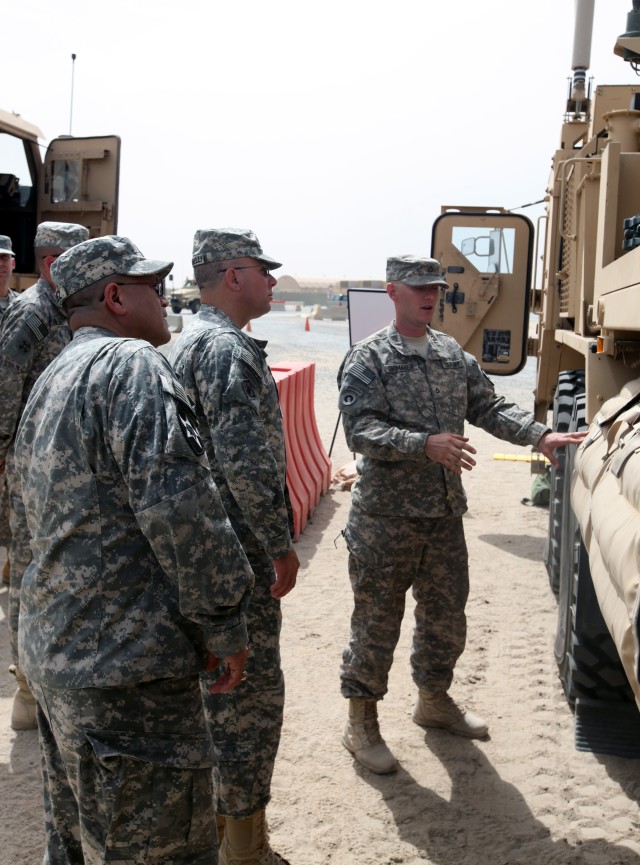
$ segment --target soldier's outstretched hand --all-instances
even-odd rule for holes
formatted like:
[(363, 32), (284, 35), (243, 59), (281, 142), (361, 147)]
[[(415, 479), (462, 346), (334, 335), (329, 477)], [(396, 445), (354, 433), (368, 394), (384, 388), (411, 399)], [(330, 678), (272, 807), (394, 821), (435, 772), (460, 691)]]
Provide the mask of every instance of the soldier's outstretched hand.
[(540, 440), (537, 447), (538, 451), (548, 458), (553, 465), (558, 467), (559, 463), (554, 451), (558, 448), (573, 444), (580, 444), (586, 436), (588, 431), (562, 433), (551, 431), (544, 434)]
[(476, 454), (476, 449), (468, 443), (469, 439), (462, 435), (450, 433), (439, 433), (428, 436), (424, 447), (425, 454), (429, 459), (439, 463), (452, 472), (461, 475), (463, 469), (470, 471), (476, 463), (470, 454)]

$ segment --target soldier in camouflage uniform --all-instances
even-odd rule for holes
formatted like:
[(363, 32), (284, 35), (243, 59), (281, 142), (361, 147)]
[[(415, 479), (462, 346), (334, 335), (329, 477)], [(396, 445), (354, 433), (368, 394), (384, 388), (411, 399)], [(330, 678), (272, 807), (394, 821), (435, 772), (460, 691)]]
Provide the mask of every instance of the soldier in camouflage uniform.
[(35, 702), (17, 662), (17, 641), (20, 585), (23, 573), (31, 558), (28, 536), (20, 533), (16, 512), (21, 506), (21, 492), (13, 464), (13, 443), (20, 418), (30, 392), (39, 376), (70, 340), (71, 334), (66, 317), (55, 297), (50, 268), (52, 264), (63, 251), (88, 238), (89, 232), (83, 225), (44, 221), (37, 228), (34, 243), (36, 262), (40, 276), (38, 282), (21, 294), (18, 303), (13, 303), (5, 313), (0, 331), (0, 471), (5, 471), (9, 505), (10, 541), (9, 553), (10, 585), (8, 623), (13, 662), (10, 671), (15, 675), (18, 686), (13, 703), (11, 725), (15, 730), (36, 729)]
[(462, 470), (472, 470), (475, 451), (464, 433), (465, 420), (516, 445), (533, 445), (556, 465), (555, 448), (580, 441), (584, 434), (560, 434), (535, 421), (532, 415), (500, 396), (474, 359), (451, 337), (429, 328), (441, 288), (447, 286), (435, 259), (406, 256), (387, 259), (387, 292), (395, 305), (395, 322), (351, 347), (339, 370), (340, 406), (348, 447), (360, 456), (345, 535), (349, 550), (349, 568), (354, 597), (349, 646), (344, 650), (340, 689), (349, 702), (349, 715), (342, 743), (365, 767), (382, 774), (396, 770), (396, 761), (379, 733), (377, 704), (384, 696), (403, 617), (406, 591), (411, 587), (416, 606), (411, 668), (419, 693), (412, 719), (421, 726), (440, 727), (465, 737), (484, 737), (489, 730), (485, 721), (456, 704), (448, 693), (456, 661), (464, 649), (466, 634), (465, 606), (468, 593), (468, 562), (462, 519), (467, 506), (461, 479)]
[(0, 235), (0, 323), (8, 307), (14, 300), (18, 298), (18, 293), (10, 288), (10, 282), (15, 266), (15, 254), (12, 248), (12, 242), (10, 237), (4, 235)]
[(255, 587), (247, 615), (250, 644), (247, 681), (230, 694), (210, 695), (206, 675), (203, 679), (203, 696), (217, 755), (214, 778), (221, 865), (285, 863), (269, 844), (265, 815), (283, 719), (284, 681), (280, 661), (279, 641), (281, 622), (280, 599), (294, 587), (299, 563), (292, 546), (290, 509), (285, 479), (285, 445), (277, 390), (266, 360), (265, 343), (251, 338), (241, 330), (248, 321), (269, 312), (275, 279), (270, 272), (281, 265), (263, 253), (255, 233), (240, 229), (198, 230), (194, 239), (192, 264), (203, 302), (199, 314), (174, 344), (169, 359), (195, 405), (201, 428), (207, 431), (206, 444), (213, 474), (225, 507), (255, 573)]
[[(18, 293), (9, 288), (10, 280), (15, 267), (15, 255), (13, 251), (11, 238), (0, 234), (0, 324), (8, 305), (18, 298)], [(6, 548), (8, 553), (10, 542), (10, 536), (8, 494), (5, 475), (0, 476), (0, 545)], [(3, 570), (3, 582), (9, 583), (9, 565), (7, 556)]]
[(173, 263), (147, 260), (128, 238), (114, 236), (85, 241), (61, 256), (52, 268), (59, 302), (64, 304), (74, 338), (33, 387), (22, 417), (14, 449), (34, 556), (22, 579), (18, 658), (36, 696), (44, 779), (48, 865), (142, 862), (158, 865), (216, 865), (217, 853), (211, 777), (213, 753), (201, 701), (199, 674), (207, 665), (219, 672), (214, 687), (223, 691), (240, 682), (247, 656), (246, 610), (254, 578), (213, 482), (191, 404), (164, 357), (153, 348), (169, 340), (163, 282)]

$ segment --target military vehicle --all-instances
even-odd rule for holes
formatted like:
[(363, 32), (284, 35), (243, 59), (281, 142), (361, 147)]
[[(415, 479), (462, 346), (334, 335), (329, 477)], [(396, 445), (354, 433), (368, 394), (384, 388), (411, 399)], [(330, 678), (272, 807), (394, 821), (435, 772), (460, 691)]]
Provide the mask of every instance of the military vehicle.
[(38, 127), (24, 120), (21, 116), (0, 110), (0, 234), (11, 236), (17, 262), (10, 287), (22, 291), (37, 279), (33, 243), (37, 226), (42, 221), (73, 222), (87, 226), (91, 237), (117, 233), (120, 140), (117, 136), (79, 138), (64, 135), (51, 141), (46, 149), (43, 144), (44, 136)]
[(186, 279), (182, 287), (175, 288), (171, 288), (169, 292), (169, 300), (172, 312), (177, 315), (184, 309), (189, 309), (194, 315), (198, 312), (201, 306), (200, 291), (194, 279)]
[[(432, 254), (442, 262), (449, 287), (443, 295), (433, 326), (451, 333), (478, 358), (489, 375), (513, 374), (522, 368), (529, 356), (536, 356), (535, 417), (561, 430), (589, 429), (585, 442), (561, 455), (561, 468), (552, 470), (548, 541), (544, 558), (551, 585), (559, 600), (555, 653), (564, 692), (575, 713), (576, 748), (633, 757), (640, 757), (640, 641), (639, 636), (640, 572), (640, 83), (612, 86), (587, 82), (593, 25), (594, 0), (577, 0), (571, 84), (545, 198), (546, 217), (539, 221), (537, 234), (527, 217), (496, 207), (443, 207), (432, 230)], [(623, 32), (613, 49), (636, 75), (640, 69), (640, 0), (634, 0)]]

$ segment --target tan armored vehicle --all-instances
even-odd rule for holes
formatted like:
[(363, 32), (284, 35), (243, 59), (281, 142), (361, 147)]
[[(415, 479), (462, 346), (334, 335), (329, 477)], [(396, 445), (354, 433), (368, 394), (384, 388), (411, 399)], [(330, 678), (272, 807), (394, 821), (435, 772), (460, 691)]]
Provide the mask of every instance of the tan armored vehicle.
[(173, 313), (178, 314), (184, 309), (189, 309), (194, 315), (198, 312), (201, 306), (200, 291), (194, 279), (186, 279), (182, 287), (171, 288), (169, 292), (169, 301)]
[[(559, 606), (555, 652), (564, 691), (575, 711), (577, 748), (627, 756), (640, 756), (639, 610), (640, 560), (640, 80), (631, 85), (587, 85), (595, 0), (577, 0), (572, 81), (546, 195), (546, 215), (536, 235), (529, 219), (497, 207), (444, 207), (432, 230), (432, 254), (444, 264), (449, 286), (433, 325), (455, 335), (492, 376), (517, 372), (531, 354), (537, 358), (535, 415), (544, 422), (553, 411), (553, 425), (560, 430), (590, 428), (585, 444), (562, 455), (560, 470), (553, 470), (546, 566)], [(640, 69), (640, 0), (634, 0), (623, 34), (616, 41), (614, 52), (629, 64), (630, 75)], [(530, 313), (537, 315), (537, 329), (530, 335)], [(534, 279), (537, 259), (542, 258), (541, 277)]]
[(43, 221), (73, 222), (85, 225), (93, 236), (116, 233), (120, 147), (120, 139), (116, 136), (80, 138), (68, 136), (54, 139), (45, 150), (42, 144), (43, 134), (36, 126), (24, 120), (21, 116), (0, 110), (0, 234), (11, 237), (16, 257), (16, 265), (11, 286), (21, 291), (36, 280), (33, 248), (36, 226)]

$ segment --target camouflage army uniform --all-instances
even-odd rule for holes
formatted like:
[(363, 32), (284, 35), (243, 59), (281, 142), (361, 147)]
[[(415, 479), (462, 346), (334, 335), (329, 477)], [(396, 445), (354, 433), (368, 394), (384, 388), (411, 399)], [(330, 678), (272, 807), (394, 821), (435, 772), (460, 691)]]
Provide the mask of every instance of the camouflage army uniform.
[(290, 513), (285, 483), (286, 465), (285, 445), (277, 390), (266, 360), (265, 343), (247, 336), (221, 311), (205, 303), (193, 323), (174, 344), (170, 356), (175, 371), (194, 403), (202, 431), (207, 430), (206, 444), (213, 475), (233, 527), (244, 548), (255, 575), (255, 588), (246, 617), (251, 650), (247, 666), (248, 680), (226, 694), (209, 693), (210, 677), (202, 675), (202, 693), (217, 755), (214, 778), (218, 814), (243, 818), (265, 807), (270, 798), (270, 784), (279, 743), (283, 717), (284, 679), (281, 667), (279, 641), (281, 622), (280, 601), (272, 597), (269, 589), (275, 578), (272, 560), (286, 555), (291, 547)]
[(340, 687), (345, 697), (378, 700), (387, 692), (387, 680), (403, 617), (406, 591), (411, 587), (416, 604), (411, 667), (417, 686), (430, 692), (446, 691), (451, 683), (454, 666), (464, 647), (466, 635), (465, 605), (468, 592), (468, 564), (462, 517), (468, 506), (460, 476), (424, 456), (426, 437), (443, 431), (463, 435), (465, 420), (512, 444), (536, 445), (548, 428), (534, 421), (532, 415), (495, 393), (494, 387), (472, 356), (463, 351), (453, 338), (428, 328), (427, 358), (404, 342), (393, 324), (351, 347), (338, 373), (340, 392), (339, 404), (348, 445), (360, 458), (345, 535), (350, 553), (348, 566), (355, 598), (349, 645), (344, 651)]
[(11, 579), (9, 610), (9, 623), (13, 662), (17, 663), (17, 636), (19, 605), (20, 580), (31, 558), (28, 535), (23, 535), (24, 523), (16, 518), (17, 509), (21, 508), (21, 493), (13, 462), (13, 443), (20, 418), (31, 390), (42, 372), (70, 341), (71, 333), (66, 317), (56, 300), (48, 282), (41, 277), (37, 283), (22, 294), (18, 302), (11, 305), (4, 316), (0, 330), (0, 433), (0, 460), (6, 460), (5, 474), (9, 499), (11, 539), (10, 555)]
[(220, 658), (239, 652), (248, 642), (244, 614), (253, 580), (249, 565), (231, 528), (214, 485), (189, 402), (165, 359), (145, 341), (119, 338), (97, 327), (78, 329), (73, 340), (36, 383), (22, 417), (14, 451), (35, 556), (23, 578), (19, 636), (20, 665), (36, 695), (44, 770), (48, 864), (114, 861), (212, 865), (217, 861), (211, 781), (212, 752), (201, 703), (198, 674), (203, 669), (207, 650)]
[[(6, 475), (3, 473), (0, 477), (0, 545), (9, 549), (10, 541), (11, 537), (9, 521), (9, 504), (8, 491), (6, 481)], [(8, 306), (16, 300), (21, 295), (10, 289), (5, 297), (0, 297), (0, 326)]]
[(21, 296), (19, 293), (9, 288), (8, 294), (4, 297), (0, 297), (0, 325), (5, 313), (10, 305)]

